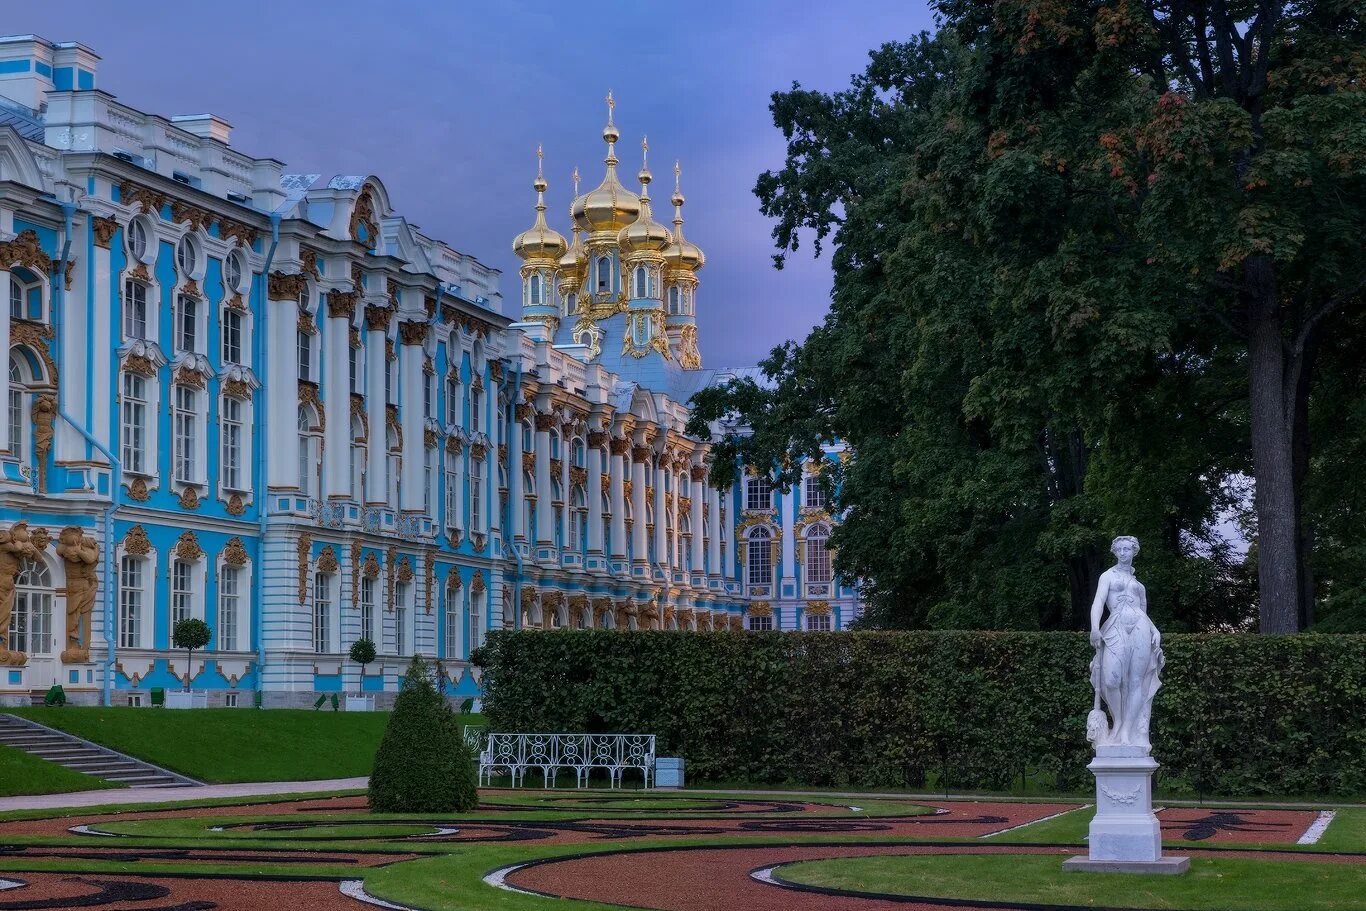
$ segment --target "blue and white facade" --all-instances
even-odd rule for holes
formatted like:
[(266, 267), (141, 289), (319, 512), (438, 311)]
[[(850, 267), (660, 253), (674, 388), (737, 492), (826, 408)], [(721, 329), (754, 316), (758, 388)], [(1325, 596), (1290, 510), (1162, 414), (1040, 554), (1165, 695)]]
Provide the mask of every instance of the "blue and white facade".
[[(396, 213), (378, 177), (299, 175), (231, 148), (229, 124), (211, 115), (162, 118), (126, 106), (98, 86), (98, 57), (86, 47), (25, 36), (0, 39), (0, 351), (7, 352), (0, 437), (0, 702), (21, 702), (59, 682), (74, 701), (145, 702), (149, 688), (183, 686), (186, 654), (171, 647), (171, 627), (184, 616), (205, 619), (213, 637), (190, 667), (191, 684), (225, 705), (304, 705), (331, 691), (392, 693), (411, 654), (440, 657), (456, 696), (478, 695), (477, 673), (467, 659), (490, 627), (742, 628), (840, 628), (854, 616), (852, 594), (829, 579), (827, 551), (816, 542), (830, 521), (813, 493), (769, 494), (746, 487), (721, 494), (703, 485), (708, 446), (683, 434), (688, 396), (718, 373), (701, 370), (692, 311), (696, 264), (666, 230), (608, 254), (598, 320), (560, 329), (564, 270), (528, 241), (521, 322), (503, 316), (498, 271), (419, 232)], [(361, 674), (345, 653), (361, 636), (375, 641), (380, 657)], [(640, 296), (607, 318), (641, 262), (648, 266)], [(607, 226), (599, 221), (584, 250), (605, 251)]]

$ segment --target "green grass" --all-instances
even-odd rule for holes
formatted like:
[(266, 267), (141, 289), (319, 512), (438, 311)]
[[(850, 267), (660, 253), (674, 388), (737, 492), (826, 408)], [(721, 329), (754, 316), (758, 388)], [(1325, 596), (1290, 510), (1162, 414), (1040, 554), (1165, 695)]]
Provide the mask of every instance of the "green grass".
[[(997, 843), (1043, 843), (1076, 844), (1084, 843), (1095, 808), (1083, 807), (1052, 819), (1025, 826), (986, 840)], [(1312, 852), (1366, 852), (1366, 808), (1338, 808), (1337, 814), (1318, 843), (1305, 846), (1289, 845), (1276, 845), (1278, 849)], [(1201, 843), (1181, 840), (1164, 839), (1164, 844), (1175, 849), (1185, 846), (1195, 846)], [(1236, 842), (1221, 842), (1204, 845), (1210, 847), (1226, 847)], [(1263, 843), (1254, 847), (1267, 848)]]
[(123, 785), (105, 781), (33, 756), (15, 748), (0, 745), (0, 796), (23, 796), (73, 792), (106, 788), (117, 788)]
[(777, 876), (795, 882), (848, 890), (955, 899), (1028, 902), (1192, 911), (1359, 911), (1366, 908), (1366, 872), (1358, 866), (1306, 861), (1278, 861), (1235, 858), (1193, 858), (1190, 872), (1180, 876), (1122, 876), (1063, 872), (1058, 856), (984, 856), (960, 855), (844, 858), (800, 863), (778, 869)]
[(332, 711), (215, 709), (177, 711), (142, 708), (66, 707), (11, 708), (5, 710), (203, 781), (216, 783), (315, 780), (368, 775), (388, 718), (388, 713), (372, 712), (349, 713)]

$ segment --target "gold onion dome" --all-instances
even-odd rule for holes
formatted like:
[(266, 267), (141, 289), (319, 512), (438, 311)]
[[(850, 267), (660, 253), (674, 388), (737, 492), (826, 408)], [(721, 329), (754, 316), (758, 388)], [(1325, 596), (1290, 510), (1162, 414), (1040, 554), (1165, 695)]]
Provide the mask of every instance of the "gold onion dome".
[[(573, 232), (573, 240), (558, 261), (558, 266), (561, 273), (561, 286), (566, 290), (573, 290), (577, 288), (580, 282), (584, 266), (587, 260), (587, 254), (582, 244), (578, 225), (574, 223)], [(575, 198), (578, 196), (579, 174), (576, 167), (572, 175)]]
[(618, 160), (615, 154), (615, 144), (620, 135), (612, 120), (612, 111), (615, 103), (610, 92), (607, 97), (608, 111), (608, 122), (603, 131), (603, 138), (609, 147), (605, 161), (607, 168), (602, 182), (598, 187), (575, 199), (571, 207), (571, 217), (578, 228), (591, 234), (601, 232), (617, 232), (633, 222), (640, 212), (640, 199), (621, 184), (616, 171)]
[(567, 244), (563, 236), (549, 226), (545, 219), (546, 206), (544, 200), (544, 193), (548, 186), (542, 172), (541, 162), (543, 156), (542, 149), (538, 146), (537, 152), (538, 162), (538, 172), (533, 186), (537, 193), (536, 217), (532, 226), (514, 239), (513, 246), (514, 253), (524, 260), (539, 259), (555, 260), (566, 251)]
[(675, 176), (675, 189), (671, 199), (675, 212), (673, 222), (673, 241), (663, 252), (667, 269), (694, 271), (700, 270), (705, 264), (705, 256), (698, 246), (685, 239), (683, 232), (682, 207), (685, 201), (680, 185), (681, 169), (677, 161), (674, 168)]
[(670, 245), (673, 239), (668, 229), (663, 225), (653, 219), (647, 187), (653, 178), (648, 168), (648, 140), (642, 140), (643, 161), (642, 168), (638, 175), (641, 184), (640, 207), (638, 216), (634, 222), (621, 229), (617, 237), (624, 254), (629, 255), (633, 253), (658, 253)]

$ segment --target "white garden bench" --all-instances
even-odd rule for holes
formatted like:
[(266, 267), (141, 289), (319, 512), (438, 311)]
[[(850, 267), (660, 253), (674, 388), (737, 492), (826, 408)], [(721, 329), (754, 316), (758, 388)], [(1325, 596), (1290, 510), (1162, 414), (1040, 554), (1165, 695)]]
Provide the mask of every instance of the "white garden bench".
[(494, 775), (503, 771), (511, 777), (513, 787), (521, 787), (528, 770), (541, 770), (545, 788), (553, 788), (560, 770), (574, 770), (578, 788), (586, 788), (593, 769), (602, 769), (608, 773), (610, 788), (621, 788), (625, 771), (637, 769), (642, 772), (646, 789), (651, 787), (654, 779), (656, 739), (654, 735), (632, 734), (542, 734), (486, 733), (479, 754), (479, 784), (488, 787)]

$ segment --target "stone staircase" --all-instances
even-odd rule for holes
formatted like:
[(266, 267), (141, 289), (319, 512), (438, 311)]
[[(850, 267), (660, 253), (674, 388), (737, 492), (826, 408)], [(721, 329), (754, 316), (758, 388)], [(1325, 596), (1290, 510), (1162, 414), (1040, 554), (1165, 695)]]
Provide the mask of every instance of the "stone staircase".
[(174, 787), (201, 784), (196, 781), (79, 738), (9, 714), (0, 714), (0, 744), (24, 751), (34, 756), (92, 776), (132, 787)]

